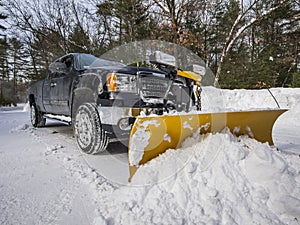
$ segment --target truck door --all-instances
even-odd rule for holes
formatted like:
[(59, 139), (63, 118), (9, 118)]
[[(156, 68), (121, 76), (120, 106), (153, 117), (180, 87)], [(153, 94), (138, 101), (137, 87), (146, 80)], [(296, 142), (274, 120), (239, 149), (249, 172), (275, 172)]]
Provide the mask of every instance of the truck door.
[(45, 80), (43, 90), (43, 103), (45, 108), (48, 113), (67, 115), (70, 115), (69, 103), (70, 97), (71, 87), (74, 76), (73, 75), (73, 55), (68, 55), (63, 58), (58, 60), (50, 65), (49, 68), (48, 76)]
[(43, 105), (47, 113), (48, 112), (52, 112), (50, 101), (50, 87), (51, 79), (52, 73), (51, 75), (51, 71), (49, 68), (48, 74), (43, 84), (42, 91), (42, 97)]
[(47, 76), (45, 80), (44, 81), (42, 89), (42, 97), (43, 105), (47, 113), (53, 113), (53, 109), (51, 101), (51, 97), (52, 85), (51, 83), (52, 77), (56, 76), (56, 71), (54, 70), (55, 66), (53, 65), (55, 63), (50, 64)]

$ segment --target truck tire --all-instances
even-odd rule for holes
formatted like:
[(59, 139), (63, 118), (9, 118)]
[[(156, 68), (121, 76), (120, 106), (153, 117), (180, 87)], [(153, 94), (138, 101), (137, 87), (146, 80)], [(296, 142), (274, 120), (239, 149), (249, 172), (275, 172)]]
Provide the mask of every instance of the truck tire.
[(79, 147), (84, 153), (91, 154), (96, 154), (105, 151), (107, 147), (108, 143), (108, 138), (105, 131), (103, 130), (99, 113), (95, 104), (90, 103), (86, 103), (81, 105), (78, 109), (76, 114), (74, 128), (74, 132), (77, 143)]
[(45, 126), (46, 122), (46, 118), (44, 118), (42, 114), (38, 109), (35, 103), (32, 103), (30, 109), (30, 116), (31, 122), (34, 128), (35, 127), (41, 127)]

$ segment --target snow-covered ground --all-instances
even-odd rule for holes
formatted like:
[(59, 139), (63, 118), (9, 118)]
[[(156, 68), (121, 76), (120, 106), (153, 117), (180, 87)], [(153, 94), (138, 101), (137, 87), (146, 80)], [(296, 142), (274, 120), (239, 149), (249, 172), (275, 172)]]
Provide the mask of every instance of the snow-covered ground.
[[(91, 156), (80, 153), (72, 136), (72, 128), (54, 121), (47, 122), (47, 127), (36, 129), (30, 125), (27, 106), (21, 105), (15, 108), (0, 108), (0, 224), (150, 224), (300, 224), (300, 96), (300, 89), (287, 89), (277, 88), (271, 90), (281, 108), (290, 109), (277, 120), (273, 130), (273, 137), (276, 147), (245, 137), (236, 137), (226, 131), (219, 134), (195, 135), (185, 141), (180, 149), (169, 151), (148, 163), (138, 170), (131, 183), (127, 182), (128, 174), (126, 149), (120, 145), (113, 145), (102, 155)], [(203, 111), (242, 110), (262, 108), (276, 108), (277, 104), (267, 90), (219, 90), (208, 87), (203, 90)]]

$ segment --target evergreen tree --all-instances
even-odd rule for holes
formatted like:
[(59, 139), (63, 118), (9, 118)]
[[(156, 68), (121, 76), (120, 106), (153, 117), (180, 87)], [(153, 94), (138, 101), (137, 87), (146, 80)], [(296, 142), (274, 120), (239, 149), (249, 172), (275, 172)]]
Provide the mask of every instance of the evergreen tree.
[[(222, 53), (223, 47), (226, 43), (226, 40), (233, 24), (237, 16), (239, 11), (237, 1), (231, 0), (227, 2), (216, 0), (212, 5), (211, 13), (215, 19), (214, 23), (211, 26), (209, 44), (212, 48), (210, 52), (212, 54), (210, 67), (216, 74), (219, 60)], [(225, 70), (225, 74), (229, 70)]]
[(73, 34), (72, 32), (68, 40), (70, 46), (69, 48), (69, 52), (75, 52), (90, 53), (91, 51), (91, 43), (89, 37), (84, 30), (80, 24), (77, 24), (74, 29)]
[(7, 51), (8, 47), (7, 40), (5, 33), (6, 27), (2, 26), (3, 22), (7, 17), (3, 12), (2, 8), (3, 6), (1, 0), (0, 1), (0, 45), (0, 90), (0, 105), (1, 105), (5, 104), (4, 93), (4, 83), (7, 77), (8, 80), (8, 65), (7, 60), (8, 56), (7, 55)]
[[(254, 79), (254, 81), (261, 81), (266, 83), (271, 86), (286, 86), (291, 85), (295, 73), (297, 73), (297, 60), (299, 52), (298, 45), (300, 37), (300, 32), (299, 20), (294, 20), (300, 12), (294, 4), (289, 3), (275, 11), (268, 17), (256, 24), (253, 30), (253, 39), (252, 43), (253, 47), (252, 56), (252, 64), (251, 75)], [(271, 1), (262, 1), (261, 4), (256, 8), (257, 14), (276, 3)]]
[(153, 26), (147, 10), (147, 1), (143, 0), (132, 0), (128, 1), (122, 0), (107, 0), (102, 3), (98, 5), (98, 13), (102, 18), (104, 25), (105, 33), (111, 33), (108, 36), (109, 41), (113, 46), (115, 41), (116, 41), (120, 44), (144, 39), (150, 36)]
[(28, 51), (28, 55), (31, 57), (32, 66), (28, 74), (30, 80), (39, 80), (45, 78), (47, 73), (47, 69), (50, 63), (54, 60), (67, 53), (66, 48), (65, 39), (58, 33), (54, 31), (45, 30), (41, 29), (34, 34), (34, 40), (30, 44)]
[(28, 81), (27, 76), (27, 72), (30, 67), (30, 62), (28, 59), (28, 55), (25, 48), (24, 44), (19, 40), (13, 37), (13, 38), (9, 39), (9, 53), (8, 51), (10, 58), (10, 70), (12, 74), (12, 78), (14, 87), (14, 91), (17, 95), (17, 88), (20, 83)]

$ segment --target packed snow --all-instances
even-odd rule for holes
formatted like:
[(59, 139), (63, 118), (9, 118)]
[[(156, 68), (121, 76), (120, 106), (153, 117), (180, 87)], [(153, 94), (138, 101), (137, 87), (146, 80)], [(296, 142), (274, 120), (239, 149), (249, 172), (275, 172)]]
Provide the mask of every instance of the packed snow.
[[(131, 183), (127, 182), (128, 174), (126, 149), (114, 144), (105, 154), (91, 156), (83, 154), (78, 150), (70, 127), (54, 121), (48, 120), (45, 128), (36, 129), (31, 126), (29, 120), (28, 105), (20, 105), (16, 107), (0, 107), (0, 224), (151, 224), (300, 224), (300, 120), (300, 89), (275, 88), (270, 90), (275, 98), (266, 90), (221, 90), (206, 86), (202, 93), (203, 111), (230, 111), (269, 108), (285, 108), (289, 110), (278, 119), (273, 130), (274, 147), (245, 136), (236, 137), (226, 130), (219, 134), (194, 135), (186, 140), (178, 150), (170, 150), (144, 165), (137, 171)], [(141, 141), (136, 146), (146, 144)]]
[(142, 159), (144, 152), (145, 147), (149, 144), (149, 141), (151, 134), (149, 131), (146, 131), (147, 126), (151, 124), (155, 126), (157, 126), (159, 125), (157, 121), (155, 120), (151, 120), (153, 121), (146, 121), (141, 124), (142, 129), (137, 130), (133, 136), (131, 141), (129, 144), (131, 150), (133, 150), (129, 152), (129, 164), (132, 166), (138, 166), (141, 159)]

